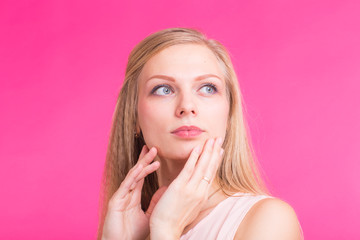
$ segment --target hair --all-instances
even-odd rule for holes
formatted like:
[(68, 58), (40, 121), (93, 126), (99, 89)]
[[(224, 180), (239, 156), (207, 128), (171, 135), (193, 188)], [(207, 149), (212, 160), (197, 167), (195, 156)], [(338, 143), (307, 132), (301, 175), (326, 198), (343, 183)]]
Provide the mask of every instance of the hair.
[[(137, 162), (141, 149), (145, 142), (141, 132), (139, 137), (135, 137), (137, 116), (138, 86), (138, 78), (146, 62), (153, 56), (168, 47), (180, 44), (197, 44), (208, 47), (216, 57), (222, 69), (226, 85), (227, 96), (230, 104), (227, 128), (223, 144), (224, 151), (223, 160), (217, 172), (216, 179), (225, 195), (237, 192), (244, 192), (258, 194), (269, 194), (259, 172), (247, 125), (244, 115), (244, 106), (239, 84), (228, 51), (220, 42), (208, 38), (198, 30), (193, 28), (170, 28), (153, 33), (136, 45), (129, 55), (124, 82), (118, 97), (112, 120), (112, 124), (106, 156), (100, 200), (100, 216), (98, 232), (98, 239), (102, 234), (102, 229), (109, 201), (124, 179), (129, 171)], [(146, 210), (155, 191), (159, 188), (155, 171), (145, 178), (142, 193), (141, 202), (142, 210)]]

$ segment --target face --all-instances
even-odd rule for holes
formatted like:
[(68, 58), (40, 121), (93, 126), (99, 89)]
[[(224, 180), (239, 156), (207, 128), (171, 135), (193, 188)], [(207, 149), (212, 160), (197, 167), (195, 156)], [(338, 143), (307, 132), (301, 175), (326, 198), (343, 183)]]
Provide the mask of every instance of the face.
[(226, 94), (226, 86), (221, 68), (214, 54), (205, 46), (194, 44), (182, 44), (166, 48), (148, 60), (139, 76), (138, 93), (138, 126), (141, 130), (148, 148), (156, 147), (160, 158), (175, 160), (187, 160), (191, 151), (198, 145), (203, 145), (207, 139), (218, 137), (225, 138), (229, 109), (229, 103)]

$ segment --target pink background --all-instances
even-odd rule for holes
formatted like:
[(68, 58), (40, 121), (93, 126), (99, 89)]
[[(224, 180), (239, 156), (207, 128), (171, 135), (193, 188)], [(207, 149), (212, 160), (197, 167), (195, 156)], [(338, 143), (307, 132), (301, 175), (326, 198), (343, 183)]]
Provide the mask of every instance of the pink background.
[(170, 27), (196, 27), (223, 43), (230, 51), (239, 79), (247, 106), (250, 125), (257, 153), (270, 188), (276, 196), (290, 203), (297, 213), (307, 239), (360, 239), (359, 223), (360, 207), (360, 161), (360, 16), (360, 1), (317, 1), (311, 0), (279, 1), (183, 1), (100, 1), (96, 2), (67, 0), (45, 1), (0, 1), (0, 36), (0, 160), (0, 239), (94, 239), (96, 235), (99, 190), (112, 114), (123, 77), (128, 53), (139, 41), (154, 31)]

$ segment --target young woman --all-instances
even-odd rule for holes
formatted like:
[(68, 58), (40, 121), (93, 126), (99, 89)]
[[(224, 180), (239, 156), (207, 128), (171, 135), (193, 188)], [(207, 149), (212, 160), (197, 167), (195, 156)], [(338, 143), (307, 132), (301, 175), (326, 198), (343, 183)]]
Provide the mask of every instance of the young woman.
[(243, 103), (236, 75), (226, 49), (218, 42), (207, 38), (197, 30), (185, 28), (171, 28), (154, 33), (143, 40), (130, 53), (124, 82), (116, 105), (104, 173), (102, 211), (98, 234), (98, 239), (244, 239), (281, 240), (302, 238), (301, 229), (294, 211), (286, 202), (270, 196), (258, 173), (254, 156), (251, 146), (243, 113)]

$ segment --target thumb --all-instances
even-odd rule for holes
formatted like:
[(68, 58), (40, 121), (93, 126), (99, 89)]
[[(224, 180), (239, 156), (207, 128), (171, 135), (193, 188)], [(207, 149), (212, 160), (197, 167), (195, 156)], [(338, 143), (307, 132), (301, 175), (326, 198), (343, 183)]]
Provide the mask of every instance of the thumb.
[(167, 189), (167, 186), (162, 186), (164, 187), (159, 188), (154, 194), (151, 200), (148, 208), (145, 214), (146, 214), (146, 215), (149, 219), (156, 205), (160, 199), (161, 197)]

